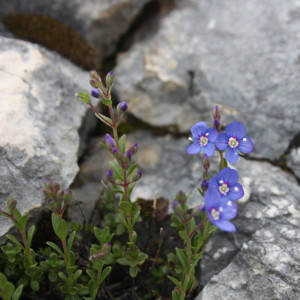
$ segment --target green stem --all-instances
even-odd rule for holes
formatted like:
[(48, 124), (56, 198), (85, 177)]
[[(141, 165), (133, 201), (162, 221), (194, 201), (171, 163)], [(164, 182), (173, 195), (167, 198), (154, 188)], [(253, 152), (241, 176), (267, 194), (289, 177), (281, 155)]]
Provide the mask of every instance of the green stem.
[(25, 250), (24, 253), (25, 251), (25, 256), (26, 256), (30, 265), (33, 265), (34, 263), (34, 262), (31, 255), (30, 250), (30, 245), (28, 243), (27, 236), (25, 231), (20, 231), (22, 238)]
[(225, 168), (225, 158), (224, 160), (223, 152), (219, 150), (218, 151), (220, 155), (220, 171)]
[(64, 239), (63, 241), (61, 238), (62, 247), (63, 245), (64, 259), (66, 268), (67, 278), (67, 286), (68, 292), (70, 292), (73, 286), (73, 271), (68, 271), (68, 268), (71, 267), (71, 261), (67, 247), (66, 240)]

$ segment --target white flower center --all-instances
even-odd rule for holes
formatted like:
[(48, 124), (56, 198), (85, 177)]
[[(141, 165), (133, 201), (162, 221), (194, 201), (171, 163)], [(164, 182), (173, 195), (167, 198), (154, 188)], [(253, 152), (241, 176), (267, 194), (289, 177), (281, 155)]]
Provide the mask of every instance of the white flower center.
[(231, 148), (235, 148), (238, 147), (239, 143), (236, 138), (232, 137), (231, 137), (228, 142), (228, 144)]
[(218, 211), (214, 208), (212, 208), (211, 211), (211, 215), (214, 220), (219, 220), (220, 218), (220, 212)]
[(229, 191), (229, 189), (226, 183), (221, 184), (223, 185), (219, 185), (219, 190), (221, 194), (226, 195), (227, 195), (227, 194)]
[(199, 142), (201, 146), (206, 146), (208, 142), (208, 138), (206, 136), (202, 136), (199, 138)]

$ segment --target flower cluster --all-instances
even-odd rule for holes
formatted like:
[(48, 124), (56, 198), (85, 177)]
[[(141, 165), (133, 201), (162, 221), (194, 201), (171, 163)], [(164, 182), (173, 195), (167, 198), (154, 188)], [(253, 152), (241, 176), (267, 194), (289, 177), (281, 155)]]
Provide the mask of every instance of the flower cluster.
[[(246, 130), (243, 124), (239, 122), (234, 122), (227, 125), (220, 124), (221, 113), (219, 107), (216, 106), (213, 113), (214, 119), (211, 129), (205, 122), (197, 122), (191, 129), (192, 136), (191, 141), (193, 142), (187, 149), (187, 153), (192, 154), (202, 154), (202, 163), (205, 170), (201, 185), (201, 194), (204, 195), (204, 208), (210, 222), (222, 230), (230, 232), (236, 231), (235, 225), (230, 222), (237, 214), (237, 206), (236, 201), (243, 197), (244, 193), (242, 185), (238, 182), (239, 176), (237, 171), (229, 167), (227, 163), (234, 164), (238, 161), (239, 155), (247, 154), (254, 150), (254, 146), (250, 137), (246, 136)], [(208, 158), (213, 156), (217, 150), (220, 155), (220, 171), (216, 177), (208, 178), (208, 173), (209, 163)]]

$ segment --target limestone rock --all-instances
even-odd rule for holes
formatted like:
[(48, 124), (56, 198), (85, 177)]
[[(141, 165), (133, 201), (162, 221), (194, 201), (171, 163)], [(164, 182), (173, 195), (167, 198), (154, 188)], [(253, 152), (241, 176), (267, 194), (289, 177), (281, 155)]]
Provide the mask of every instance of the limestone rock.
[(288, 155), (287, 162), (288, 167), (289, 167), (293, 170), (295, 174), (298, 178), (300, 181), (300, 148), (294, 148), (290, 151), (292, 152)]
[[(60, 182), (63, 188), (68, 188), (78, 171), (77, 159), (78, 161), (79, 136), (78, 132), (87, 109), (86, 105), (76, 100), (75, 93), (88, 87), (83, 85), (84, 81), (88, 83), (88, 74), (59, 56), (36, 45), (21, 41), (2, 37), (0, 41), (0, 87), (1, 91), (0, 134), (0, 172), (1, 176), (0, 189), (0, 208), (5, 209), (6, 199), (9, 194), (13, 194), (17, 200), (19, 209), (24, 213), (41, 206), (44, 198), (42, 191), (45, 181), (50, 179)], [(1, 226), (0, 231), (0, 236), (6, 233), (11, 224), (4, 217), (0, 217)]]
[(243, 121), (255, 144), (255, 151), (250, 155), (273, 159), (280, 156), (287, 148), (290, 142), (299, 131), (298, 120), (300, 109), (299, 41), (298, 34), (300, 28), (299, 17), (299, 5), (294, 1), (277, 0), (270, 3), (266, 0), (255, 0), (247, 3), (241, 0), (217, 3), (207, 0), (202, 1), (189, 0), (185, 1), (176, 1), (177, 5), (157, 26), (157, 31), (143, 38), (131, 48), (129, 52), (120, 54), (116, 71), (116, 89), (123, 101), (128, 99), (130, 111), (143, 120), (153, 125), (167, 125), (175, 124), (181, 132), (186, 132), (195, 123), (201, 120), (211, 122), (211, 111), (215, 104), (220, 104), (223, 110), (223, 122)]

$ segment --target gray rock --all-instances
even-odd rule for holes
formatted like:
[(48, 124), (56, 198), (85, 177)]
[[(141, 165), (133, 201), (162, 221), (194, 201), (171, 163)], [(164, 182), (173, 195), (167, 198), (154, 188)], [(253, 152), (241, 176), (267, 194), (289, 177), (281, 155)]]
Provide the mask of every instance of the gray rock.
[[(141, 10), (150, 0), (103, 0), (99, 1), (95, 0), (81, 1), (82, 0), (62, 1), (58, 0), (52, 1), (12, 0), (10, 1), (0, 0), (0, 17), (2, 20), (6, 17), (16, 13), (27, 14), (38, 14), (51, 17), (71, 27), (87, 40), (90, 44), (98, 49), (102, 57), (110, 55), (116, 50), (116, 46), (119, 39), (126, 31), (129, 27), (131, 23)], [(5, 31), (2, 24), (2, 31)]]
[(138, 117), (153, 125), (168, 125), (175, 124), (181, 132), (188, 131), (191, 126), (200, 120), (211, 122), (211, 110), (215, 104), (220, 104), (223, 110), (223, 122), (242, 121), (246, 126), (249, 134), (255, 142), (256, 150), (252, 155), (258, 157), (267, 157), (273, 159), (281, 155), (287, 148), (293, 137), (299, 132), (298, 117), (300, 109), (299, 41), (298, 34), (300, 27), (298, 15), (300, 14), (299, 5), (292, 1), (278, 0), (270, 2), (266, 0), (255, 0), (246, 3), (241, 0), (226, 2), (186, 0), (188, 1), (177, 1), (177, 7), (161, 21), (156, 32), (146, 36), (128, 52), (119, 56), (116, 72), (116, 90), (122, 99), (128, 99), (130, 111)]
[[(300, 293), (297, 283), (299, 279), (299, 247), (300, 207), (299, 200), (300, 188), (293, 176), (265, 162), (250, 161), (240, 158), (236, 166), (246, 193), (245, 197), (239, 201), (239, 213), (234, 222), (238, 230), (235, 234), (217, 231), (206, 246), (204, 256), (201, 262), (201, 271), (197, 278), (204, 289), (197, 299), (201, 300), (220, 299), (221, 294), (223, 299), (299, 299)], [(189, 143), (186, 138), (175, 139), (170, 136), (158, 137), (153, 136), (150, 132), (139, 131), (133, 134), (127, 135), (129, 144), (138, 142), (139, 148), (136, 157), (144, 176), (137, 184), (132, 196), (132, 201), (137, 198), (150, 199), (162, 196), (171, 201), (179, 189), (191, 194), (190, 207), (198, 206), (203, 201), (194, 186), (199, 185), (202, 172), (200, 157), (186, 154), (185, 150)], [(98, 148), (83, 165), (82, 172), (79, 178), (87, 190), (101, 181), (99, 176), (103, 176), (107, 168), (101, 164), (108, 158), (103, 150)], [(214, 158), (211, 163), (211, 177), (215, 174), (219, 159)]]
[[(63, 188), (67, 188), (72, 182), (79, 168), (77, 164), (79, 144), (79, 130), (87, 109), (86, 105), (76, 100), (75, 93), (87, 87), (82, 84), (87, 81), (88, 74), (59, 56), (36, 45), (21, 41), (1, 37), (0, 42), (0, 62), (1, 109), (0, 118), (0, 172), (1, 176), (0, 191), (0, 208), (5, 209), (6, 199), (9, 194), (13, 194), (18, 202), (18, 208), (24, 213), (41, 206), (44, 198), (42, 190), (46, 180), (50, 179), (60, 182)], [(0, 215), (0, 236), (6, 233), (11, 225), (9, 221)]]

